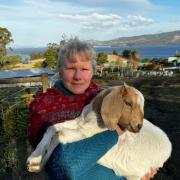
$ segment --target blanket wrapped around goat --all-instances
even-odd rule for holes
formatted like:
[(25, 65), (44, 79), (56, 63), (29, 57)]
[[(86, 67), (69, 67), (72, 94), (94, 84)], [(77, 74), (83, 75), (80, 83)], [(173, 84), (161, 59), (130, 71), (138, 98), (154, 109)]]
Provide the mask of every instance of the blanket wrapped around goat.
[[(90, 180), (104, 180), (124, 180), (125, 178), (118, 176), (115, 175), (114, 171), (101, 165), (97, 164), (97, 162), (111, 147), (117, 143), (118, 137), (117, 133), (115, 132), (110, 131), (106, 131), (104, 132), (96, 135), (90, 138), (85, 139), (80, 141), (66, 144), (59, 144), (54, 151), (48, 162), (46, 166), (47, 171), (48, 169), (49, 178), (53, 180), (85, 180), (83, 179)], [(112, 139), (109, 142), (108, 139)]]

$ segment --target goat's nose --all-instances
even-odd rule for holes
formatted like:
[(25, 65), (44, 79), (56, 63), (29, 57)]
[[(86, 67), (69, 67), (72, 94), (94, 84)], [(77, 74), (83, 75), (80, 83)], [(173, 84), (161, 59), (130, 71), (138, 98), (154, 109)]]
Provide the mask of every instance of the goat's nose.
[(142, 128), (142, 124), (138, 124), (138, 129), (140, 130)]

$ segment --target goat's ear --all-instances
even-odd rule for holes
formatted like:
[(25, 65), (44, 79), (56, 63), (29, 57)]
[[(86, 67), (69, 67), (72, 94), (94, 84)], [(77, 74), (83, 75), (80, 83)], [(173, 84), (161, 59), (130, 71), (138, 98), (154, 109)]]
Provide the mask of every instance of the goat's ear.
[(104, 90), (101, 92), (93, 99), (92, 104), (92, 108), (94, 112), (100, 115), (101, 118), (101, 108), (104, 97), (108, 95), (111, 91), (110, 89), (105, 89), (107, 90)]
[(112, 89), (112, 90), (108, 95), (104, 97), (101, 108), (101, 115), (105, 125), (109, 130), (115, 130), (117, 126), (119, 118), (120, 118), (123, 108), (123, 101), (122, 97), (124, 93), (125, 89), (124, 87), (120, 87), (122, 88), (118, 88)]

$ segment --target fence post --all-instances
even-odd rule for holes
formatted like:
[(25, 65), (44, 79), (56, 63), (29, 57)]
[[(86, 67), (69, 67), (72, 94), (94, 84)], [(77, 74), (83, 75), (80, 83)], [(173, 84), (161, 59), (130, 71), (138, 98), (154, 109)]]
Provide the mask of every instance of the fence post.
[(42, 84), (43, 88), (43, 92), (47, 92), (46, 91), (48, 87), (48, 73), (42, 73), (41, 76)]

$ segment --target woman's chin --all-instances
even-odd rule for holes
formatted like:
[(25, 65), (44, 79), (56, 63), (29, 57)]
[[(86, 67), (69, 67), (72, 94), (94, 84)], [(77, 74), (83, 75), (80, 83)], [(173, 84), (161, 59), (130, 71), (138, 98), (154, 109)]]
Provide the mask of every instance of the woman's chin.
[(74, 94), (78, 94), (76, 95), (81, 94), (82, 94), (86, 91), (85, 90), (84, 88), (77, 87), (72, 88), (70, 91)]
[(83, 91), (79, 91), (81, 90), (74, 91), (73, 89), (73, 94), (80, 95), (78, 94), (83, 94), (85, 92)]

